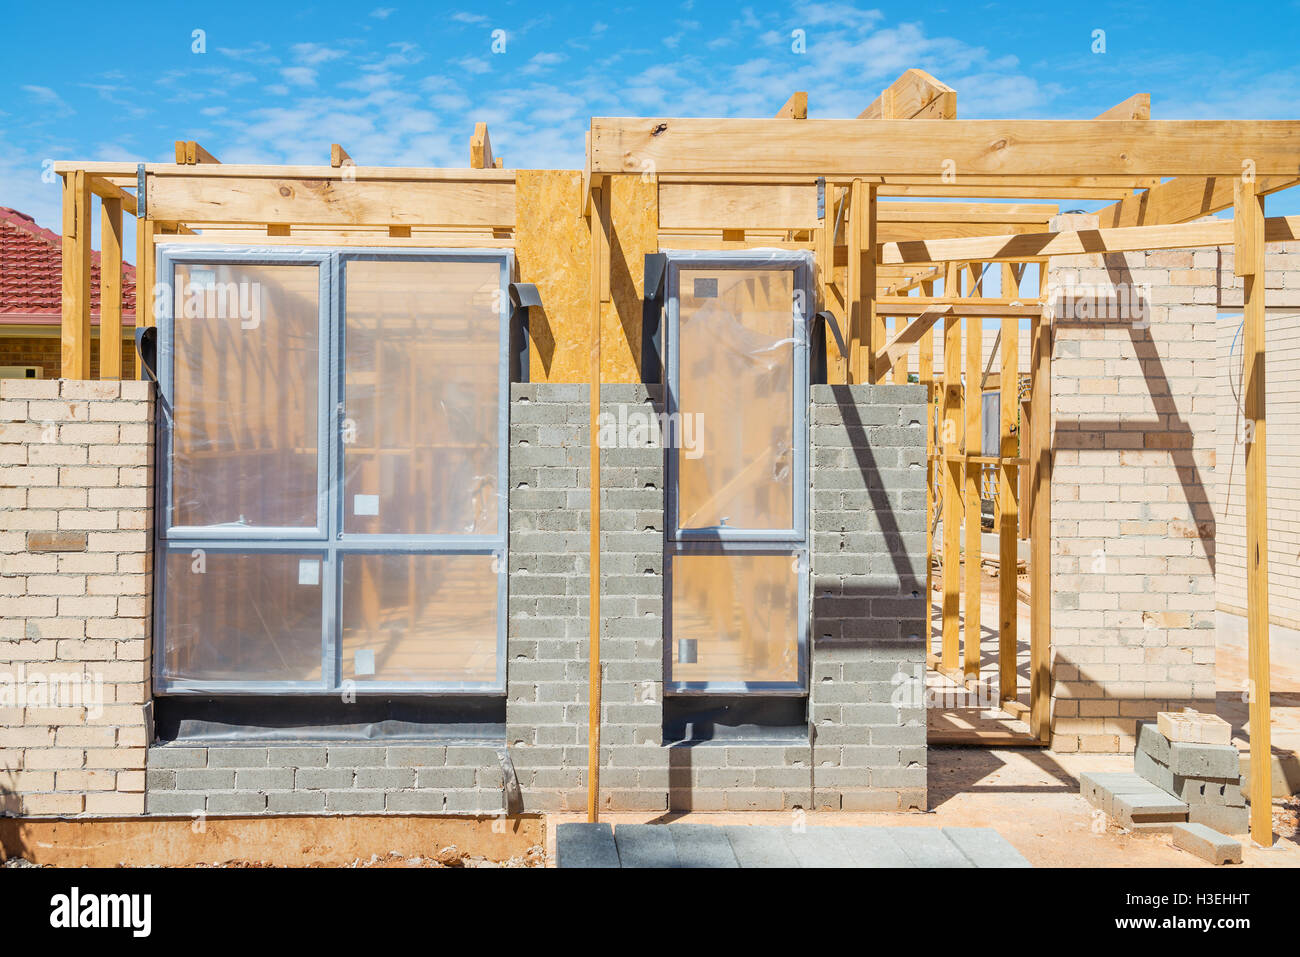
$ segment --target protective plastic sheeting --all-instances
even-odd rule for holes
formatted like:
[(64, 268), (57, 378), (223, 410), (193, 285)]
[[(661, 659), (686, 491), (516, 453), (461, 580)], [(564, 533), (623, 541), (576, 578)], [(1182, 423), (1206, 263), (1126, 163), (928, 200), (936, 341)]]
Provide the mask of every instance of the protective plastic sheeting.
[(671, 676), (674, 682), (724, 684), (793, 683), (799, 682), (799, 561), (795, 554), (756, 554), (736, 552), (724, 554), (678, 554), (671, 557), (672, 621)]
[(195, 681), (238, 681), (320, 682), (322, 673), (321, 639), (323, 559), (320, 553), (242, 552), (195, 549), (166, 553), (164, 569), (165, 617), (163, 632), (166, 637), (162, 666), (164, 680)]
[(677, 448), (679, 528), (789, 529), (794, 525), (794, 315), (795, 273), (790, 269), (713, 269), (683, 267), (678, 286), (678, 375), (677, 408), (683, 417), (682, 435), (693, 435), (696, 448)]
[(352, 534), (496, 534), (498, 527), (498, 503), (501, 271), (499, 261), (411, 261), (358, 259), (345, 264), (345, 387), (343, 528)]
[(497, 677), (498, 599), (497, 560), (491, 555), (353, 553), (343, 555), (341, 664), (343, 678), (363, 682), (494, 682)]
[(196, 265), (178, 262), (174, 269), (173, 383), (170, 469), (171, 527), (315, 528), (318, 523), (318, 432), (320, 332), (319, 269), (316, 265), (274, 265), (238, 263)]

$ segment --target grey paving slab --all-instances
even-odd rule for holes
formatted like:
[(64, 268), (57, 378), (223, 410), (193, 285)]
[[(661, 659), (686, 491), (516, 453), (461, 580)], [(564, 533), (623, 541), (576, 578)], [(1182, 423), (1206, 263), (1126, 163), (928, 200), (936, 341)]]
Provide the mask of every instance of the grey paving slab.
[(620, 861), (614, 839), (612, 828), (607, 824), (572, 823), (558, 823), (556, 831), (556, 867), (569, 868), (620, 868)]
[(622, 866), (641, 868), (675, 868), (679, 866), (677, 853), (672, 835), (665, 826), (649, 824), (622, 824), (617, 829), (615, 837)]
[(851, 868), (857, 866), (843, 844), (841, 832), (848, 829), (826, 827), (810, 826), (799, 832), (784, 828), (786, 841), (802, 868)]
[(890, 827), (890, 834), (902, 849), (914, 867), (931, 868), (972, 868), (973, 864), (942, 832), (941, 828), (929, 827)]
[(854, 862), (855, 866), (865, 868), (903, 868), (912, 866), (910, 860), (886, 827), (852, 827), (838, 829), (843, 846)]
[(799, 832), (787, 826), (720, 826), (690, 822), (678, 822), (670, 825), (625, 824), (611, 830), (608, 824), (563, 823), (557, 826), (557, 865), (563, 867), (650, 867), (761, 868), (765, 867), (838, 868), (937, 867), (1029, 867), (1028, 861), (991, 828), (890, 827), (874, 826), (836, 827), (810, 826)]
[(941, 831), (971, 862), (977, 868), (1027, 868), (1031, 866), (1027, 859), (1008, 842), (990, 828), (970, 828), (946, 827)]
[(743, 868), (794, 868), (799, 866), (799, 862), (785, 841), (784, 827), (731, 825), (724, 828), (739, 866)]
[(672, 836), (679, 866), (683, 868), (735, 868), (739, 865), (728, 838), (721, 828), (706, 824), (674, 823), (666, 827)]

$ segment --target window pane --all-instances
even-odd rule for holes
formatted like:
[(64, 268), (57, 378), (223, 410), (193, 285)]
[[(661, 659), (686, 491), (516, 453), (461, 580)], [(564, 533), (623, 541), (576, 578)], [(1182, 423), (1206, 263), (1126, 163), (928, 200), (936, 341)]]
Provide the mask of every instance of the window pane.
[(724, 555), (680, 554), (672, 556), (672, 681), (677, 682), (767, 682), (796, 683), (798, 679), (798, 563), (795, 554), (774, 555), (733, 553)]
[(793, 349), (794, 273), (789, 270), (682, 269), (679, 274), (678, 357), (678, 408), (683, 417), (682, 448), (678, 448), (678, 522), (681, 529), (723, 526), (748, 529), (787, 529), (793, 527)]
[(346, 420), (344, 432), (344, 530), (369, 534), (495, 534), (498, 530), (498, 496), (501, 272), (499, 262), (444, 262), (352, 261), (346, 264)]
[(498, 576), (493, 555), (383, 554), (349, 554), (343, 558), (342, 625), (342, 677), (358, 681), (458, 682), (495, 683), (497, 678), (498, 600)]
[(172, 525), (179, 526), (315, 527), (317, 523), (319, 302), (317, 266), (236, 264), (175, 266), (174, 377), (174, 426), (172, 434)]
[(322, 592), (323, 565), (320, 554), (244, 553), (198, 550), (167, 552), (165, 560), (165, 673), (168, 678), (219, 681), (320, 681), (322, 659)]

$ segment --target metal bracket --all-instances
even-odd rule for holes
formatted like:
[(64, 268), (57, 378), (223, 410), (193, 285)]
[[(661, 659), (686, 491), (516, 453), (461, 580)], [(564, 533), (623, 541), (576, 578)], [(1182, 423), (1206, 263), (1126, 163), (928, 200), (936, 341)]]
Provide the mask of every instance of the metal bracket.
[(828, 325), (835, 340), (841, 356), (847, 359), (848, 355), (848, 350), (837, 321), (836, 317), (830, 311), (821, 311), (816, 314), (815, 319), (819, 320)]
[(140, 162), (137, 166), (137, 195), (136, 199), (137, 211), (137, 219), (147, 219), (147, 184), (146, 165)]
[(817, 217), (820, 221), (825, 219), (826, 182), (825, 177), (818, 177), (816, 181), (817, 191)]

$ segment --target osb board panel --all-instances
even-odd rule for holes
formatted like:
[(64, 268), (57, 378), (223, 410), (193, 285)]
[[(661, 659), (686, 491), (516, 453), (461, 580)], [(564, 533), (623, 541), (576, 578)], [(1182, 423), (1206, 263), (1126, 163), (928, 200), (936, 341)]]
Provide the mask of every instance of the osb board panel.
[(602, 310), (602, 380), (611, 383), (635, 383), (641, 381), (642, 314), (644, 289), (644, 256), (658, 251), (658, 187), (654, 176), (612, 175), (610, 209), (612, 228), (610, 255), (610, 301)]
[(155, 818), (59, 820), (0, 818), (0, 858), (20, 857), (40, 865), (72, 867), (176, 866), (243, 861), (282, 866), (337, 865), (394, 852), (403, 857), (429, 857), (452, 843), (466, 854), (499, 861), (524, 854), (531, 845), (545, 844), (545, 823), (541, 817), (486, 818), (389, 815), (377, 816), (206, 817), (199, 831), (191, 818)]
[(530, 379), (535, 382), (587, 382), (589, 378), (589, 358), (591, 241), (589, 224), (579, 210), (582, 172), (566, 170), (519, 170), (516, 174), (516, 253), (520, 281), (536, 284), (543, 306), (530, 310)]

